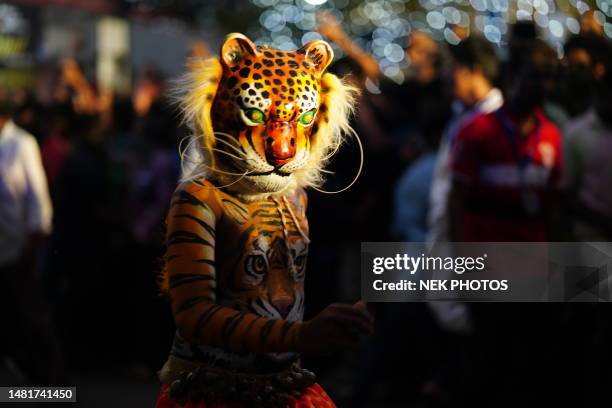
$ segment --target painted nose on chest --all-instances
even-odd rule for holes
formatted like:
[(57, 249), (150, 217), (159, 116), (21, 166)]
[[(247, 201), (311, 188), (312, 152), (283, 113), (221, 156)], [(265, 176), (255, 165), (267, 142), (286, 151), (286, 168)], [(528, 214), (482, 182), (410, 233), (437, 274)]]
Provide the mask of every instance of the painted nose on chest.
[(294, 301), (294, 299), (288, 296), (281, 296), (283, 297), (278, 297), (272, 300), (271, 302), (274, 307), (279, 313), (279, 314), (283, 319), (287, 318), (292, 308)]
[(271, 122), (267, 127), (266, 131), (265, 146), (265, 153), (267, 162), (271, 165), (276, 166), (280, 166), (290, 161), (296, 155), (296, 130), (294, 124), (287, 122)]

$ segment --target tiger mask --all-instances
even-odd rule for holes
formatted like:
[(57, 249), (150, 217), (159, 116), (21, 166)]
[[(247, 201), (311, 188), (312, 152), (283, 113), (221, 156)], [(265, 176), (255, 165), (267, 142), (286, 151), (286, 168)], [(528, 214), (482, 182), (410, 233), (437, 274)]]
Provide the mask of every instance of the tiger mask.
[(248, 199), (277, 194), (284, 194), (298, 187), (321, 185), (324, 165), (351, 131), (347, 118), (352, 113), (356, 90), (325, 70), (334, 57), (330, 44), (320, 40), (311, 42), (296, 51), (284, 51), (257, 46), (244, 35), (235, 33), (229, 35), (221, 47), (220, 57), (192, 63), (181, 88), (188, 90), (182, 100), (186, 119), (194, 131), (192, 139), (201, 146), (201, 161), (185, 174), (186, 179), (207, 178), (228, 186), (230, 190)]

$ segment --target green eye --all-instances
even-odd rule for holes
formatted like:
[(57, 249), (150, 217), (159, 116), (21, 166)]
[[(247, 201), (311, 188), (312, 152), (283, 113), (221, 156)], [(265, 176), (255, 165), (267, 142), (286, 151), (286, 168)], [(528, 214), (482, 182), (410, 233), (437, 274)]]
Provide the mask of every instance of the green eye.
[(252, 126), (263, 123), (265, 120), (265, 116), (263, 112), (258, 109), (251, 108), (242, 111), (242, 117), (246, 124)]
[(306, 112), (301, 115), (298, 120), (301, 124), (306, 126), (307, 125), (311, 124), (315, 116), (315, 108), (311, 110)]

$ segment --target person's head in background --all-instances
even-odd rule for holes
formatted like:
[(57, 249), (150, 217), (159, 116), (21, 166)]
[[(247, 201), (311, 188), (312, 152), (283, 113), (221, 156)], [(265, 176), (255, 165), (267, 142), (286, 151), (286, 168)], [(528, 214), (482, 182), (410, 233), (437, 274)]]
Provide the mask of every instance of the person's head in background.
[(180, 126), (180, 122), (175, 111), (167, 101), (162, 99), (158, 99), (150, 107), (147, 113), (142, 119), (139, 126), (135, 127), (138, 136), (147, 141), (157, 148), (172, 149), (176, 149), (179, 138)]
[(364, 80), (366, 79), (366, 75), (364, 71), (360, 65), (352, 59), (346, 57), (339, 60), (333, 64), (330, 68), (331, 72), (349, 82), (350, 84), (359, 88), (363, 85)]
[(16, 107), (13, 117), (14, 122), (20, 127), (36, 137), (39, 140), (44, 137), (44, 120), (41, 120), (42, 110), (41, 106), (32, 94), (25, 93), (24, 97)]
[(507, 60), (516, 63), (521, 63), (520, 61), (526, 50), (537, 38), (537, 30), (534, 22), (530, 21), (521, 20), (510, 26), (510, 30), (508, 42), (508, 53)]
[(593, 90), (596, 80), (600, 79), (603, 72), (604, 58), (606, 58), (606, 53), (607, 41), (602, 37), (591, 34), (579, 34), (568, 39), (564, 46), (564, 58), (565, 74), (563, 90), (563, 104), (565, 108), (571, 116), (575, 116), (585, 111), (591, 106)]
[(408, 37), (408, 45), (406, 49), (406, 54), (414, 79), (421, 84), (426, 84), (433, 81), (439, 77), (442, 60), (441, 51), (436, 41), (423, 32), (413, 31)]
[(601, 75), (597, 80), (597, 84), (594, 96), (594, 107), (597, 114), (601, 120), (605, 123), (607, 127), (612, 128), (612, 45), (607, 42), (607, 47), (604, 51), (607, 58), (602, 67)]
[(466, 106), (473, 106), (487, 96), (493, 87), (499, 73), (499, 59), (496, 51), (490, 42), (479, 36), (472, 36), (457, 44), (449, 48), (452, 61), (452, 67), (453, 87), (454, 97)]
[(132, 102), (128, 96), (118, 96), (112, 99), (112, 121), (111, 132), (115, 135), (127, 135), (132, 130), (134, 114), (135, 113), (132, 108)]
[(532, 113), (535, 108), (540, 107), (547, 101), (554, 92), (557, 84), (558, 68), (559, 63), (556, 52), (546, 43), (542, 40), (536, 39), (523, 48), (523, 53), (515, 56), (516, 60), (510, 60), (507, 75), (504, 81), (503, 91), (507, 106), (517, 116), (526, 116)]
[(0, 88), (0, 132), (4, 128), (5, 124), (13, 117), (15, 110), (15, 105), (13, 100), (9, 92), (5, 89)]

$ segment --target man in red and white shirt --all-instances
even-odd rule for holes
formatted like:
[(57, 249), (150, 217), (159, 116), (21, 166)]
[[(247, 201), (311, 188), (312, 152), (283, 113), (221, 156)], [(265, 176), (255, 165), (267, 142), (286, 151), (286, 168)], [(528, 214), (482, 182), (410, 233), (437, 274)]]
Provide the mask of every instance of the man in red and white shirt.
[(539, 109), (546, 97), (556, 65), (556, 56), (552, 50), (540, 42), (536, 42), (524, 62), (511, 77), (505, 89), (506, 104), (496, 111), (479, 116), (460, 130), (453, 146), (451, 162), (453, 181), (449, 202), (451, 237), (453, 241), (483, 242), (516, 241), (542, 241), (551, 240), (551, 219), (557, 212), (554, 196), (555, 186), (560, 176), (562, 163), (561, 136), (557, 128)]

